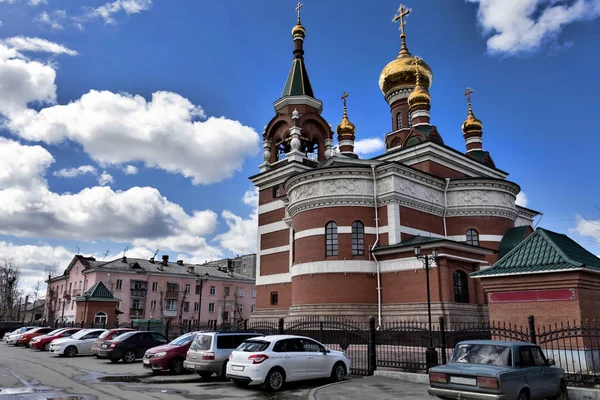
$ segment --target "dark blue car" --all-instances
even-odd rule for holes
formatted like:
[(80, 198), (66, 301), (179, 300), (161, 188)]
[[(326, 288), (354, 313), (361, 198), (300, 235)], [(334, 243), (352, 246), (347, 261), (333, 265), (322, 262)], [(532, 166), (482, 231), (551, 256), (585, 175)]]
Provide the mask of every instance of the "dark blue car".
[(457, 344), (449, 363), (429, 369), (430, 387), (429, 394), (443, 399), (478, 400), (529, 400), (546, 398), (560, 400), (568, 399), (568, 393), (563, 369), (555, 366), (553, 360), (548, 360), (539, 347), (531, 343), (483, 340), (476, 341), (464, 341)]

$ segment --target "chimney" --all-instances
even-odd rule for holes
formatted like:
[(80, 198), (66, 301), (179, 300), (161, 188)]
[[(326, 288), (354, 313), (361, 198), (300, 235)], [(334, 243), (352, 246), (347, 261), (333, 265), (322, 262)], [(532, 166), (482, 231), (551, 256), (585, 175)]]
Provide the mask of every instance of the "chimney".
[(152, 256), (149, 260), (150, 263), (154, 263), (155, 262), (155, 258), (153, 257)]
[(163, 255), (162, 258), (162, 265), (166, 266), (168, 265), (168, 261), (169, 257), (168, 255)]
[(157, 265), (157, 269), (160, 271), (163, 271), (164, 267), (163, 269), (163, 265), (164, 264), (160, 263)]
[(177, 260), (177, 265), (183, 266), (184, 264), (182, 259), (178, 259), (180, 260)]
[(127, 263), (127, 257), (125, 256), (122, 257), (122, 262), (125, 263)]
[[(195, 273), (194, 272), (194, 266), (188, 266), (187, 268), (187, 272), (191, 274)], [(178, 263), (179, 265), (179, 260)], [(182, 265), (181, 263), (180, 265)]]

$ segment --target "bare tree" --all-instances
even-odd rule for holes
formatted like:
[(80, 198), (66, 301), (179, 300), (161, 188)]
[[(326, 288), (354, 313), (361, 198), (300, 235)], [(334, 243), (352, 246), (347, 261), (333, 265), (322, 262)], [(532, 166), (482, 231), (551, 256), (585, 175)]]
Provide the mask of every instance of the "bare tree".
[[(29, 295), (29, 297), (33, 298), (33, 300), (31, 312), (31, 322), (35, 322), (35, 314), (36, 304), (40, 297), (42, 285), (42, 282), (38, 281), (35, 286), (33, 286), (31, 291)], [(27, 304), (25, 304), (25, 307), (27, 307)]]
[(0, 303), (2, 304), (0, 312), (0, 319), (11, 319), (16, 316), (14, 314), (15, 306), (15, 302), (18, 297), (18, 290), (20, 274), (20, 268), (16, 262), (12, 259), (0, 259)]

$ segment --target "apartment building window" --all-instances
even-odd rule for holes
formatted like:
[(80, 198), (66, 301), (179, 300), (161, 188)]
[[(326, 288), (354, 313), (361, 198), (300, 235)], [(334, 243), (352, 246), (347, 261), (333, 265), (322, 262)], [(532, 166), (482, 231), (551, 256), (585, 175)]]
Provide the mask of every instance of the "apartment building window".
[(195, 294), (198, 295), (200, 294), (200, 285), (195, 285)]
[(252, 298), (256, 298), (257, 294), (257, 293), (256, 289), (253, 289), (252, 294)]
[(209, 312), (214, 313), (215, 311), (215, 303), (209, 303), (209, 307), (208, 308)]
[(167, 287), (167, 291), (170, 292), (174, 292), (179, 290), (178, 284), (172, 283), (168, 283)]
[(186, 284), (185, 287), (185, 293), (188, 294), (190, 293), (191, 287), (190, 289), (190, 284)]
[(271, 292), (270, 300), (270, 304), (273, 305), (278, 305), (278, 292)]
[(199, 309), (199, 304), (200, 303), (196, 302), (194, 304), (194, 310), (196, 313)]
[(118, 279), (116, 282), (116, 290), (121, 290), (122, 288), (122, 283), (123, 283), (121, 279)]
[(215, 286), (211, 286), (210, 289), (210, 295), (216, 295), (216, 288)]
[(224, 290), (224, 295), (225, 297), (229, 296), (230, 292), (230, 287), (225, 287)]
[(152, 285), (152, 290), (153, 292), (157, 292), (158, 290), (158, 282), (153, 282)]
[(156, 300), (152, 300), (150, 304), (150, 309), (152, 310), (156, 310)]
[(175, 299), (167, 299), (166, 304), (166, 310), (169, 311), (176, 311), (177, 309), (177, 300)]
[(182, 322), (184, 326), (188, 325), (189, 320), (185, 319), (183, 319)]
[(135, 310), (139, 310), (143, 309), (142, 304), (140, 299), (133, 299), (132, 302), (131, 308)]
[(186, 301), (185, 303), (184, 301), (183, 307), (183, 311), (185, 312), (189, 312), (189, 305), (190, 303)]
[(244, 297), (244, 288), (238, 288), (237, 292), (238, 297)]
[(73, 293), (72, 292), (72, 282), (70, 282), (69, 285), (69, 294)]
[(256, 310), (256, 306), (257, 305), (253, 304), (251, 306), (251, 312), (254, 312)]

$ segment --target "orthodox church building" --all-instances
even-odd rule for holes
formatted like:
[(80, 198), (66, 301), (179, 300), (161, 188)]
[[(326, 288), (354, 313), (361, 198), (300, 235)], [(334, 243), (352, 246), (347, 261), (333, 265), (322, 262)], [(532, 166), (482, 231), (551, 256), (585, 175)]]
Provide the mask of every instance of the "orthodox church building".
[[(259, 173), (249, 178), (259, 189), (258, 250), (256, 268), (257, 308), (252, 317), (257, 319), (322, 315), (341, 316), (358, 320), (374, 316), (381, 322), (409, 319), (426, 321), (427, 315), (427, 282), (430, 290), (431, 310), (435, 321), (439, 315), (445, 315), (450, 322), (488, 319), (487, 300), (479, 279), (469, 279), (471, 273), (485, 269), (496, 262), (503, 237), (531, 234), (534, 218), (540, 213), (514, 204), (521, 187), (507, 179), (508, 173), (496, 166), (490, 153), (483, 146), (483, 123), (476, 118), (471, 105), (471, 89), (467, 90), (466, 119), (462, 125), (465, 147), (457, 150), (445, 145), (443, 135), (432, 122), (430, 89), (434, 74), (429, 64), (409, 52), (405, 32), (405, 20), (410, 10), (401, 7), (395, 19), (401, 23), (401, 45), (398, 55), (382, 68), (378, 84), (390, 109), (390, 132), (384, 135), (385, 153), (370, 159), (360, 159), (354, 151), (356, 128), (349, 119), (345, 93), (342, 119), (334, 132), (322, 115), (323, 105), (313, 92), (304, 58), (304, 42), (307, 32), (301, 21), (299, 3), (297, 24), (292, 29), (294, 59), (281, 96), (274, 103), (275, 114), (263, 132), (264, 161), (259, 167)], [(415, 257), (416, 245), (422, 255), (437, 255), (429, 270), (429, 280), (423, 262)]]

